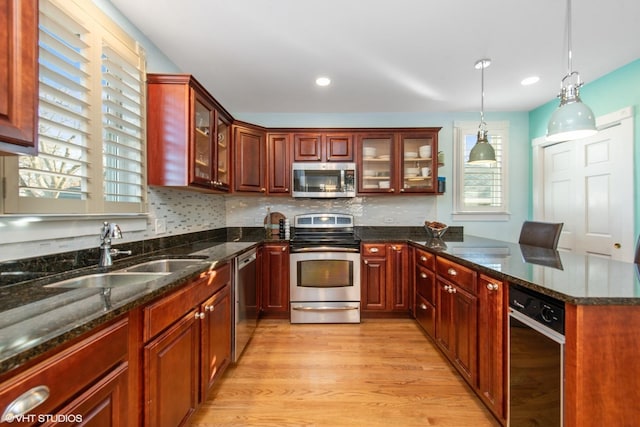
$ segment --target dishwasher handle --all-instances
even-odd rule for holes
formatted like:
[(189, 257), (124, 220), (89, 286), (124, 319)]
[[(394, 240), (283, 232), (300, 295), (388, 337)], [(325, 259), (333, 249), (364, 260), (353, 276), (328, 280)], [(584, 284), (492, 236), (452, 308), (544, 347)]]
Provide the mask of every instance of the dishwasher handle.
[(256, 251), (251, 251), (237, 257), (237, 269), (240, 270), (249, 265), (257, 259)]

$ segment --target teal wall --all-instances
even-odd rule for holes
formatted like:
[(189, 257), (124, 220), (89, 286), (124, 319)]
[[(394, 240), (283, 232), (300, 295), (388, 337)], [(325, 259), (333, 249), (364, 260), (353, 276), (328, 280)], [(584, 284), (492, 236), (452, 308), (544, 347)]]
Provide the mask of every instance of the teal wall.
[[(640, 230), (640, 172), (637, 167), (640, 159), (640, 106), (640, 58), (592, 82), (585, 84), (579, 93), (583, 102), (589, 106), (597, 117), (628, 107), (633, 107), (634, 115), (634, 153), (630, 153), (634, 158), (634, 199), (635, 219), (634, 230)], [(529, 113), (529, 140), (545, 136), (548, 119), (560, 102), (556, 99), (533, 110)], [(531, 214), (532, 208), (530, 203), (529, 211)], [(531, 158), (531, 149), (528, 156)]]

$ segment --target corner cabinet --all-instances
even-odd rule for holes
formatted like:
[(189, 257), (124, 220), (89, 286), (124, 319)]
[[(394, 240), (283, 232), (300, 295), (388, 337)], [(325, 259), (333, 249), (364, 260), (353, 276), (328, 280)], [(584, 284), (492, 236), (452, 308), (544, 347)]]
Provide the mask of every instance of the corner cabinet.
[(400, 131), (392, 129), (376, 132), (358, 134), (356, 148), (358, 163), (358, 193), (365, 194), (407, 194), (416, 193), (421, 194), (437, 192), (437, 177), (438, 171), (437, 154), (438, 148), (438, 133), (441, 128), (423, 128), (425, 129), (405, 130)]
[(230, 163), (231, 159), (230, 138), (231, 115), (225, 111), (193, 76), (184, 74), (147, 74), (147, 147), (148, 183), (152, 185), (182, 187), (205, 190), (216, 190), (225, 192), (230, 190)]
[(243, 124), (242, 125), (234, 124), (233, 129), (234, 176), (234, 190), (237, 192), (244, 192), (261, 193), (266, 194), (267, 190), (266, 185), (266, 130), (255, 126)]
[(15, 154), (37, 155), (38, 112), (38, 2), (34, 0), (7, 0), (0, 3), (0, 45), (4, 48), (0, 49), (0, 155)]
[(408, 284), (409, 248), (406, 243), (363, 243), (361, 249), (361, 308), (363, 317), (392, 317), (409, 315), (409, 288)]

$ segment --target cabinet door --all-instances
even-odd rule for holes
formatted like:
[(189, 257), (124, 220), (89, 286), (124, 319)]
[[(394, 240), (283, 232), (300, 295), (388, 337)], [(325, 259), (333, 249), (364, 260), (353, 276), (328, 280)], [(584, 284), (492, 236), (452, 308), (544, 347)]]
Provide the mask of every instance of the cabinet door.
[(214, 176), (214, 148), (212, 136), (215, 128), (215, 112), (212, 105), (205, 99), (196, 92), (194, 92), (194, 99), (193, 133), (192, 144), (190, 148), (192, 168), (190, 172), (190, 184), (211, 187)]
[(0, 6), (0, 45), (4, 48), (0, 50), (0, 154), (37, 154), (38, 90), (38, 1), (8, 0), (2, 2)]
[(393, 133), (384, 133), (380, 134), (369, 134), (359, 135), (357, 143), (358, 168), (358, 193), (390, 193), (394, 192), (397, 185), (395, 169), (394, 164), (395, 160), (394, 143), (394, 137)]
[(421, 265), (417, 265), (415, 275), (416, 290), (417, 294), (421, 296), (431, 304), (435, 306), (435, 280), (433, 272)]
[(265, 179), (266, 145), (264, 132), (253, 128), (237, 126), (234, 131), (235, 167), (234, 177), (235, 181), (235, 190), (243, 192), (257, 192), (266, 193)]
[(220, 114), (216, 112), (216, 140), (214, 143), (216, 148), (215, 157), (215, 176), (213, 185), (217, 190), (229, 191), (231, 180), (230, 168), (231, 160), (231, 146), (230, 142), (231, 138), (231, 129), (230, 120), (224, 117)]
[(363, 257), (361, 268), (361, 307), (363, 311), (374, 310), (387, 310), (387, 261), (386, 257)]
[[(58, 413), (59, 419), (82, 421), (82, 425), (93, 426), (125, 427), (129, 425), (127, 418), (129, 405), (128, 400), (128, 366), (123, 363), (114, 368), (111, 372), (63, 408)], [(72, 425), (68, 422), (55, 422), (43, 424), (47, 426)]]
[(424, 330), (431, 338), (435, 338), (436, 311), (434, 306), (419, 294), (416, 294), (416, 305), (415, 316), (417, 321)]
[(267, 180), (268, 194), (290, 194), (291, 171), (290, 148), (290, 134), (269, 134), (267, 141), (267, 170), (268, 175)]
[(437, 174), (437, 140), (437, 132), (426, 132), (406, 133), (400, 135), (399, 151), (400, 165), (399, 163), (400, 187), (399, 192), (408, 193), (431, 193), (436, 192)]
[(264, 314), (275, 317), (284, 318), (289, 317), (289, 291), (290, 287), (289, 278), (289, 257), (288, 244), (271, 244), (265, 244), (262, 248), (262, 309)]
[(231, 356), (231, 331), (232, 327), (231, 314), (231, 308), (230, 283), (229, 283), (200, 306), (200, 313), (205, 315), (202, 319), (202, 329), (201, 333), (202, 341), (202, 375), (201, 400), (204, 401), (209, 390), (219, 376), (230, 362)]
[(476, 364), (477, 360), (477, 298), (474, 296), (459, 288), (453, 287), (453, 335), (454, 361), (461, 373), (473, 387), (475, 383), (477, 372)]
[(296, 161), (322, 161), (322, 134), (318, 133), (300, 133), (298, 134), (294, 134), (293, 139), (294, 151), (293, 160)]
[(450, 285), (440, 280), (437, 280), (436, 294), (436, 332), (435, 332), (437, 344), (450, 359), (453, 357), (453, 299), (452, 295), (449, 291)]
[(388, 306), (389, 310), (404, 312), (409, 310), (409, 254), (409, 249), (407, 244), (396, 244), (389, 245), (388, 255), (389, 275), (388, 283), (390, 299)]
[(144, 392), (145, 412), (144, 425), (150, 427), (173, 427), (182, 425), (195, 410), (198, 404), (199, 350), (200, 346), (199, 333), (199, 323), (195, 318), (197, 312), (193, 309), (175, 324), (144, 347), (144, 368), (145, 388)]
[(508, 322), (505, 292), (505, 282), (483, 275), (479, 276), (478, 287), (478, 387), (481, 398), (497, 417), (502, 420), (506, 419), (506, 400), (507, 338), (507, 326)]
[(329, 133), (325, 135), (325, 156), (326, 161), (348, 162), (352, 162), (354, 159), (353, 138), (353, 134), (341, 134)]

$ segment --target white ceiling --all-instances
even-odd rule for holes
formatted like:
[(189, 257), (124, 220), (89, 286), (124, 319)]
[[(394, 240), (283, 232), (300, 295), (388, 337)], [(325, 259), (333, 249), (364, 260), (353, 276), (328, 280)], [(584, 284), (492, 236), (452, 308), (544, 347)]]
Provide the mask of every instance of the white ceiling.
[[(558, 93), (561, 79), (567, 71), (566, 3), (562, 0), (185, 0), (110, 0), (114, 5), (184, 72), (193, 74), (232, 115), (247, 113), (295, 113), (444, 112), (480, 111), (480, 73), (473, 65), (480, 58), (492, 58), (492, 64), (485, 72), (485, 111), (528, 111), (554, 98)], [(640, 0), (573, 0), (572, 40), (573, 66), (586, 84), (640, 57)], [(540, 83), (527, 87), (520, 86), (520, 80), (531, 75), (540, 75)], [(323, 89), (313, 83), (319, 75), (330, 76), (333, 84)]]

